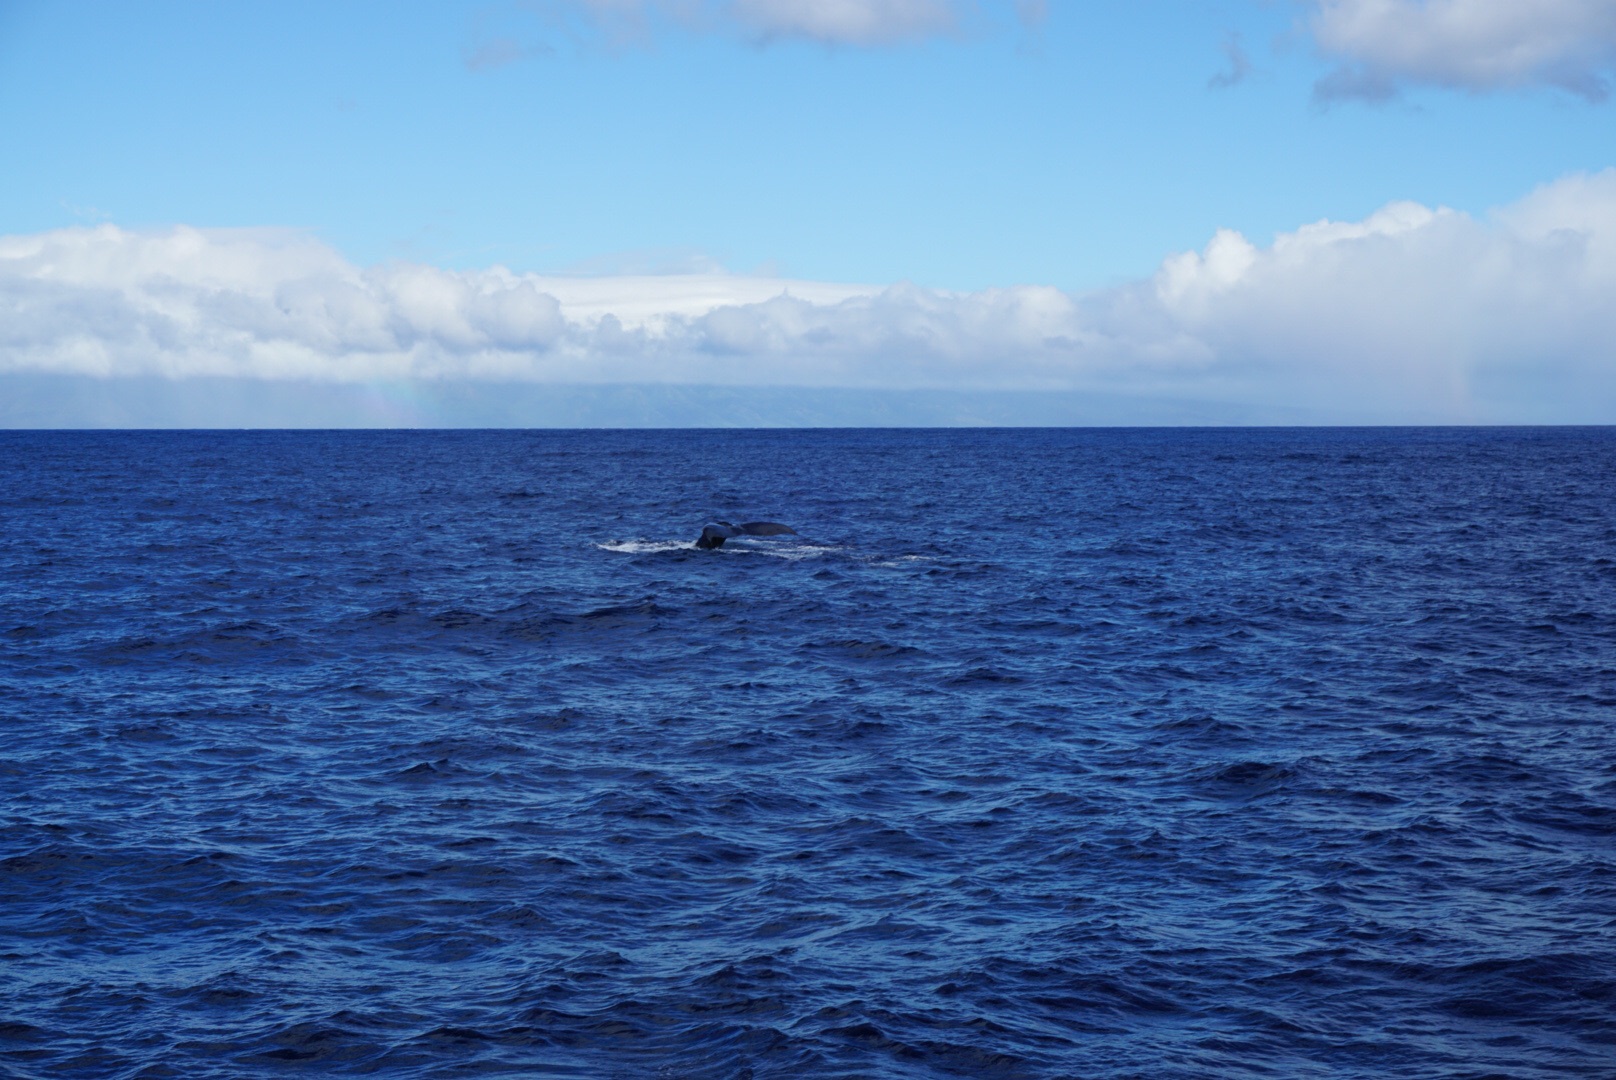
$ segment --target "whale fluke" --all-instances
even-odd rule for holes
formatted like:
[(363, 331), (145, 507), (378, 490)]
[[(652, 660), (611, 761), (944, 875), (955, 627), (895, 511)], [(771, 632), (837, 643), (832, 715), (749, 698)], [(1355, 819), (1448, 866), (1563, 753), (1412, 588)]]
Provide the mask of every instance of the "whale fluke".
[(749, 522), (738, 525), (727, 522), (717, 522), (705, 526), (695, 544), (698, 549), (709, 550), (721, 547), (727, 539), (739, 536), (758, 536), (797, 535), (795, 530), (788, 526), (773, 522)]

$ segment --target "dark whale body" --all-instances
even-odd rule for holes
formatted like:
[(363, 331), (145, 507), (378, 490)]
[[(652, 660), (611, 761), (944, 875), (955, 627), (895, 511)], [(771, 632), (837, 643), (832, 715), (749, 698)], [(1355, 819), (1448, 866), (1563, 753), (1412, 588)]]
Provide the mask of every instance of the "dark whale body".
[(696, 548), (707, 550), (716, 549), (723, 546), (725, 540), (738, 536), (759, 536), (796, 535), (796, 531), (788, 526), (773, 522), (751, 522), (735, 525), (728, 522), (717, 522), (704, 527), (700, 536), (695, 543)]

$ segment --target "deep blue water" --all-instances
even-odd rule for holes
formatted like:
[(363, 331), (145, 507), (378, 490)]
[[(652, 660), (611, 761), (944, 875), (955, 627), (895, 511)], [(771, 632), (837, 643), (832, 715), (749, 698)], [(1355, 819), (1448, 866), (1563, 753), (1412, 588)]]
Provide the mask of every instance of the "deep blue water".
[[(0, 434), (0, 1076), (21, 1077), (1458, 1077), (1616, 1077), (1616, 429)], [(709, 518), (785, 520), (802, 535), (697, 552), (688, 545)]]

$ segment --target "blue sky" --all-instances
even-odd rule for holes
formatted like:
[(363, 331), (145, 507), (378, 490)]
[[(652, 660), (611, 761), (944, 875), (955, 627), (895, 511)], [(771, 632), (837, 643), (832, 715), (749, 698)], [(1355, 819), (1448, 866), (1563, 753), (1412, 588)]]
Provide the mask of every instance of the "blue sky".
[[(1179, 307), (1134, 328), (1136, 294), (1153, 281), (1160, 307), (1166, 262), (1230, 230), (1267, 261), (1282, 239), (1319, 220), (1361, 224), (1392, 203), (1451, 210), (1476, 234), (1448, 238), (1450, 256), (1506, 251), (1581, 227), (1586, 233), (1582, 276), (1560, 267), (1528, 285), (1587, 293), (1589, 323), (1573, 341), (1521, 324), (1515, 362), (1453, 337), (1433, 339), (1448, 368), (1395, 391), (1359, 382), (1352, 418), (1374, 419), (1381, 399), (1414, 392), (1435, 419), (1500, 419), (1539, 365), (1556, 390), (1525, 418), (1556, 418), (1555, 401), (1616, 403), (1605, 368), (1582, 370), (1610, 327), (1596, 313), (1616, 130), (1605, 90), (1616, 48), (1616, 6), (1607, 0), (1143, 0), (1127, 3), (932, 0), (554, 0), (536, 3), (51, 3), (0, 1), (0, 233), (11, 239), (11, 323), (32, 328), (0, 339), (0, 371), (88, 376), (527, 381), (1080, 391), (1197, 397), (1328, 411), (1344, 383), (1239, 373), (1281, 348), (1261, 335), (1262, 306), (1210, 319)], [(383, 346), (356, 323), (278, 328), (193, 306), (182, 319), (155, 299), (151, 278), (108, 280), (109, 267), (140, 265), (163, 280), (215, 280), (210, 258), (235, 266), (228, 288), (260, 299), (304, 282), (344, 279), (415, 329)], [(1416, 269), (1428, 285), (1444, 264), (1424, 248), (1389, 257), (1342, 233), (1325, 261), (1358, 260), (1342, 288)], [(100, 338), (56, 327), (39, 290), (48, 277), (57, 316), (112, 290), (125, 300)], [(422, 311), (498, 294), (500, 330), (459, 311), (469, 330), (449, 332)], [(90, 243), (101, 253), (70, 282), (41, 251)], [(1015, 324), (964, 360), (949, 342), (997, 319)], [(627, 361), (607, 315), (661, 357), (652, 367)], [(1555, 221), (1520, 234), (1498, 224), (1539, 188), (1558, 185), (1514, 216)], [(742, 279), (733, 295), (702, 301), (684, 294), (714, 278)], [(1374, 341), (1321, 343), (1344, 372)], [(618, 296), (577, 301), (578, 277), (616, 282)], [(1170, 371), (1147, 359), (1187, 334), (1195, 340)], [(1370, 236), (1434, 236), (1447, 226), (1422, 221)], [(452, 276), (459, 300), (421, 292), (432, 273)], [(1285, 282), (1328, 270), (1318, 260), (1270, 275)], [(185, 360), (205, 347), (236, 358), (220, 366)], [(866, 286), (866, 293), (814, 292), (810, 283)], [(765, 308), (783, 290), (807, 308)], [(1466, 386), (1435, 392), (1457, 364)], [(1498, 295), (1477, 293), (1478, 310), (1497, 310)], [(669, 347), (672, 324), (697, 336)], [(386, 352), (394, 366), (349, 362)]]

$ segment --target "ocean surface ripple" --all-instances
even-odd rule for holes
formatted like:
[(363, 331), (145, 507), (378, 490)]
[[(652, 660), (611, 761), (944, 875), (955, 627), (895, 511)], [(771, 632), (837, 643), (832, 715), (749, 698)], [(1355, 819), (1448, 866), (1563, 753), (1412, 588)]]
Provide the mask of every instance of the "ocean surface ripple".
[[(694, 432), (4, 433), (0, 451), (0, 1075), (18, 1078), (275, 1076), (1429, 1078), (1616, 1076), (1616, 432), (1609, 429)], [(802, 535), (696, 552), (689, 544), (711, 518), (785, 520)]]

